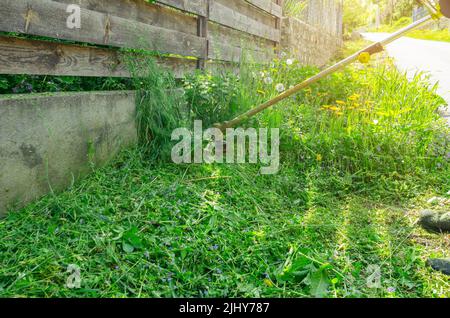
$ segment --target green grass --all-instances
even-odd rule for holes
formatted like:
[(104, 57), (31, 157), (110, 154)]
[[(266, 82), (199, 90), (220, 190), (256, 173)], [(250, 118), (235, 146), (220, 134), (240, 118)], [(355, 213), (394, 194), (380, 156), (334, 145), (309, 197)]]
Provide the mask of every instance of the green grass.
[[(349, 181), (329, 174), (319, 168), (302, 165), (285, 165), (277, 176), (257, 176), (257, 166), (177, 166), (170, 164), (154, 167), (135, 150), (125, 152), (112, 166), (97, 171), (79, 185), (60, 195), (47, 197), (23, 210), (11, 214), (0, 223), (1, 249), (0, 289), (2, 296), (52, 297), (307, 297), (314, 295), (333, 297), (427, 297), (450, 296), (449, 284), (442, 275), (432, 272), (423, 264), (428, 255), (444, 256), (450, 242), (448, 236), (444, 241), (436, 235), (425, 235), (414, 226), (414, 213), (423, 202), (408, 203), (404, 200), (393, 205), (368, 197), (351, 194)], [(81, 267), (82, 289), (65, 288), (68, 264), (76, 264)], [(382, 286), (378, 289), (369, 289), (365, 283), (369, 273), (365, 272), (369, 265), (379, 265), (382, 270)], [(311, 281), (299, 269), (308, 270), (326, 280), (327, 293), (311, 287)], [(414, 239), (435, 240), (429, 248)], [(388, 287), (396, 288), (389, 294)]]
[[(446, 42), (450, 42), (450, 30), (448, 29), (439, 30), (425, 29), (417, 29), (419, 30), (414, 30), (408, 33), (406, 36), (411, 38), (427, 40), (439, 41)], [(409, 17), (403, 17), (391, 25), (384, 25), (377, 29), (372, 29), (371, 32), (383, 32), (392, 33), (411, 24), (414, 21)]]
[(382, 25), (378, 28), (370, 30), (372, 31), (370, 32), (386, 32), (390, 33), (394, 32), (411, 24), (413, 21), (411, 17), (403, 17), (391, 24), (388, 24)]
[(366, 47), (367, 47), (373, 43), (367, 40), (361, 39), (357, 40), (350, 41), (352, 40), (346, 41), (345, 40), (344, 45), (341, 51), (338, 56), (339, 60), (343, 59), (357, 52)]
[(446, 29), (444, 30), (419, 30), (413, 31), (408, 34), (408, 38), (409, 37), (417, 39), (429, 40), (446, 42), (450, 42), (450, 30)]
[[(448, 257), (450, 236), (426, 233), (416, 226), (419, 209), (432, 207), (426, 202), (433, 196), (449, 197), (448, 130), (435, 111), (443, 102), (419, 75), (410, 82), (391, 66), (375, 62), (366, 66), (360, 65), (332, 76), (252, 120), (246, 124), (281, 128), (281, 169), (277, 175), (260, 176), (258, 165), (177, 165), (149, 159), (148, 149), (137, 148), (126, 151), (107, 167), (100, 169), (64, 193), (50, 195), (22, 209), (12, 211), (0, 224), (0, 295), (4, 297), (358, 297), (450, 297), (450, 286), (447, 278), (424, 265), (428, 257)], [(228, 116), (224, 107), (231, 100), (244, 109), (276, 95), (280, 83), (286, 88), (318, 72), (315, 68), (303, 67), (285, 58), (273, 62), (270, 68), (243, 70), (238, 81), (230, 79), (224, 87), (214, 78), (198, 78), (207, 85), (220, 86), (220, 92), (208, 88), (197, 94), (195, 90), (202, 87), (195, 79), (186, 83), (194, 118), (204, 116), (209, 100), (213, 108), (224, 110), (221, 116)], [(65, 286), (70, 263), (81, 268), (81, 289), (70, 289)], [(381, 269), (381, 286), (370, 289), (367, 283), (373, 265)], [(165, 85), (143, 83), (143, 91), (159, 92)], [(142, 127), (155, 127), (154, 118)], [(446, 204), (435, 209), (449, 209)], [(154, 107), (145, 101), (143, 107)]]

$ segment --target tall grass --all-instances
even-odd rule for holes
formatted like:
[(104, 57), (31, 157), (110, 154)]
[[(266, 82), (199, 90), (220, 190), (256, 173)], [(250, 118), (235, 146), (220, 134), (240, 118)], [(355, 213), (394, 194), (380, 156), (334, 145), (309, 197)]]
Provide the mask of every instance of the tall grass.
[[(282, 148), (286, 160), (297, 162), (312, 162), (334, 172), (353, 175), (364, 181), (376, 181), (381, 176), (392, 179), (407, 176), (414, 178), (433, 178), (437, 175), (448, 176), (450, 147), (449, 129), (436, 110), (446, 102), (436, 94), (436, 87), (430, 86), (425, 75), (419, 73), (410, 80), (390, 63), (374, 62), (369, 65), (359, 64), (337, 73), (302, 91), (295, 96), (264, 112), (257, 117), (258, 125), (277, 127), (281, 128)], [(269, 68), (262, 66), (252, 69), (253, 79), (241, 83), (243, 89), (256, 95), (251, 98), (255, 101), (267, 100), (318, 72), (317, 68), (300, 66), (293, 58), (285, 57), (273, 61)]]
[(222, 73), (219, 75), (215, 75), (205, 72), (197, 72), (194, 74), (188, 75), (184, 80), (183, 86), (185, 91), (187, 101), (192, 119), (198, 120), (202, 120), (204, 126), (212, 127), (213, 124), (230, 118), (243, 110), (243, 101), (241, 97), (239, 87), (240, 80), (238, 76), (230, 72)]
[(126, 62), (131, 73), (136, 91), (136, 99), (137, 103), (136, 110), (136, 119), (139, 144), (146, 154), (152, 158), (164, 161), (170, 159), (170, 155), (172, 146), (171, 137), (172, 132), (177, 128), (188, 126), (188, 121), (189, 115), (186, 111), (186, 105), (183, 92), (179, 90), (177, 83), (172, 73), (158, 65), (154, 56), (138, 57), (134, 54), (129, 53), (125, 55)]
[[(305, 163), (319, 165), (334, 173), (354, 175), (364, 182), (375, 181), (381, 176), (394, 179), (401, 175), (419, 178), (448, 173), (449, 129), (436, 111), (445, 101), (435, 93), (436, 88), (429, 85), (422, 73), (409, 80), (391, 64), (375, 62), (369, 65), (359, 64), (332, 75), (251, 119), (245, 125), (281, 128), (281, 147), (285, 161), (293, 163)], [(268, 65), (242, 63), (240, 76), (230, 73), (212, 74), (207, 72), (192, 74), (183, 81), (184, 95), (168, 93), (176, 89), (177, 83), (171, 75), (157, 66), (154, 60), (133, 60), (132, 69), (136, 70), (135, 83), (138, 90), (138, 111), (137, 116), (140, 142), (153, 157), (167, 158), (172, 145), (170, 135), (175, 128), (190, 126), (194, 119), (202, 119), (205, 127), (231, 118), (272, 98), (283, 91), (317, 73), (318, 68), (301, 66), (294, 58), (284, 56), (275, 59)]]
[(323, 105), (310, 114), (315, 118), (306, 142), (310, 148), (323, 156), (323, 161), (329, 165), (348, 172), (355, 173), (363, 171), (367, 173), (374, 172), (385, 174), (397, 173), (402, 174), (416, 174), (418, 170), (437, 171), (445, 164), (449, 141), (447, 133), (448, 129), (444, 121), (440, 119), (437, 110), (443, 103), (443, 99), (435, 94), (435, 88), (429, 86), (422, 74), (418, 74), (409, 81), (405, 75), (388, 66), (383, 66), (379, 68), (351, 71), (362, 86), (341, 100), (335, 100), (332, 104)]

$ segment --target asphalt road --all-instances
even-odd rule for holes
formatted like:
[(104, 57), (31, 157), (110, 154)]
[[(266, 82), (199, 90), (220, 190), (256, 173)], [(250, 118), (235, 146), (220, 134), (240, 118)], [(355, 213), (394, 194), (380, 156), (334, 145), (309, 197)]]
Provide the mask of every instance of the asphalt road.
[[(388, 45), (386, 49), (389, 56), (393, 57), (397, 66), (401, 70), (406, 71), (410, 76), (415, 74), (418, 70), (426, 72), (430, 75), (430, 82), (433, 84), (439, 82), (438, 92), (447, 102), (450, 105), (450, 43), (444, 42), (421, 40), (404, 37)], [(363, 33), (365, 39), (376, 42), (385, 38), (390, 35), (387, 33)], [(450, 107), (443, 110), (443, 114), (447, 119), (450, 126)]]

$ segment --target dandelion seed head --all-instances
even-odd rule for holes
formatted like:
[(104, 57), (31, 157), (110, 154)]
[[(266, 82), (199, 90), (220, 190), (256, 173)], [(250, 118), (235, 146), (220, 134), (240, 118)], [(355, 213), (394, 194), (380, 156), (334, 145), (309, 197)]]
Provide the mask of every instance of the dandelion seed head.
[(281, 92), (285, 91), (285, 86), (281, 83), (280, 83), (276, 85), (276, 90), (281, 93)]
[(267, 77), (264, 79), (264, 83), (268, 85), (269, 85), (273, 83), (273, 79), (271, 77)]

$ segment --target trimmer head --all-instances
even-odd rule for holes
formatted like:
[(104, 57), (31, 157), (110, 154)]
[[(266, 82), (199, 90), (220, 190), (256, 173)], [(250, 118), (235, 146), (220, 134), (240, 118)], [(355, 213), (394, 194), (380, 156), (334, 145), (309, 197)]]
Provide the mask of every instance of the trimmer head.
[(450, 18), (450, 0), (440, 0), (441, 13), (448, 18)]

